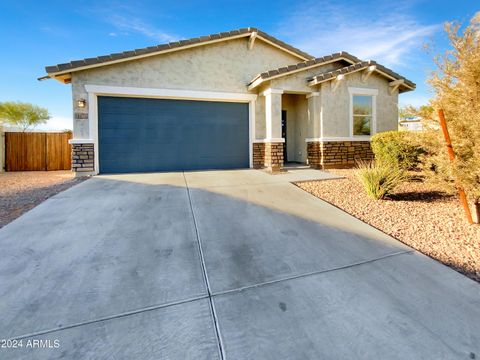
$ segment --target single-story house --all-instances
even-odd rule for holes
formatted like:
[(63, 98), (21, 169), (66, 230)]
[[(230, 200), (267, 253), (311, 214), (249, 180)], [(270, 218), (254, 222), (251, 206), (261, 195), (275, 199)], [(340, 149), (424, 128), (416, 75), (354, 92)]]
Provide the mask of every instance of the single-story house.
[(422, 119), (417, 117), (412, 117), (414, 118), (407, 118), (399, 121), (399, 130), (416, 131), (421, 131), (423, 130), (423, 126)]
[(74, 123), (72, 144), (73, 170), (84, 174), (239, 168), (265, 168), (278, 171), (286, 162), (305, 163), (317, 168), (353, 165), (356, 159), (370, 159), (372, 155), (369, 143), (370, 136), (378, 132), (398, 129), (398, 94), (415, 89), (415, 84), (389, 69), (373, 61), (363, 61), (345, 51), (317, 58), (252, 27), (237, 30), (87, 59), (45, 67), (47, 75), (40, 79), (51, 78), (72, 86)]

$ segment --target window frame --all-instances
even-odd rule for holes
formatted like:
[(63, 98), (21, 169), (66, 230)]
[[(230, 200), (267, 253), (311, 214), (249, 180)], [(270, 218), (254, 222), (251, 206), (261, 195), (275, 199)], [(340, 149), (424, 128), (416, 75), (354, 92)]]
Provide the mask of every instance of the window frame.
[[(349, 132), (350, 138), (361, 139), (370, 139), (376, 132), (377, 125), (376, 112), (376, 100), (378, 93), (378, 89), (366, 88), (362, 88), (348, 87), (349, 97)], [(372, 109), (370, 129), (370, 135), (354, 135), (354, 125), (353, 102), (353, 97), (358, 95), (359, 96), (372, 96)]]

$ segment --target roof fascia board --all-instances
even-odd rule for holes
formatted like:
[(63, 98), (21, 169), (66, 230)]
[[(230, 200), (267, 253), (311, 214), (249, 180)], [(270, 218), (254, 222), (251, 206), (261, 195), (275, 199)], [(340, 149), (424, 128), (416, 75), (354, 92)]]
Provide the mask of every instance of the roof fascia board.
[(248, 87), (248, 91), (252, 90), (259, 85), (265, 81), (269, 81), (280, 77), (286, 76), (307, 70), (320, 66), (325, 65), (343, 60), (346, 61), (351, 64), (355, 64), (349, 59), (344, 57), (341, 57), (334, 59), (304, 67), (299, 69), (291, 70), (293, 71), (286, 72), (264, 79), (259, 75)]
[[(322, 80), (313, 79), (308, 82), (308, 86), (313, 86), (326, 82), (335, 80), (339, 75), (348, 75), (364, 70), (370, 66), (368, 64), (367, 66), (356, 69), (347, 73), (336, 75), (338, 76)], [(391, 80), (398, 80), (398, 79), (376, 68), (373, 72), (377, 72), (387, 78)], [(412, 87), (405, 82), (401, 84), (401, 85), (413, 90), (416, 88)]]
[(89, 69), (99, 67), (140, 59), (158, 55), (187, 49), (219, 42), (245, 37), (249, 37), (251, 33), (244, 33), (225, 38), (215, 39), (204, 42), (192, 44), (188, 44), (184, 46), (172, 48), (146, 54), (143, 54), (126, 58), (118, 59), (95, 64), (88, 65), (51, 73), (47, 74), (51, 77), (56, 77), (56, 76), (70, 73)]
[(406, 87), (412, 90), (416, 89), (415, 88), (415, 87), (410, 86), (405, 80), (404, 78), (399, 78), (401, 79), (392, 76), (382, 71), (377, 68), (375, 71), (390, 79), (395, 81), (398, 80), (404, 80), (404, 82), (400, 85)]
[(361, 67), (361, 68), (353, 70), (353, 71), (346, 73), (342, 73), (337, 75), (337, 76), (326, 79), (321, 80), (317, 80), (315, 76), (312, 80), (308, 81), (308, 85), (310, 86), (314, 86), (325, 82), (332, 81), (336, 80), (338, 76), (343, 75), (347, 75), (364, 70), (367, 67)]
[[(229, 37), (221, 38), (193, 44), (188, 44), (184, 46), (167, 49), (145, 54), (119, 59), (78, 67), (50, 73), (47, 75), (51, 78), (74, 72), (86, 70), (99, 67), (111, 65), (124, 62), (136, 60), (158, 55), (192, 48), (216, 43), (241, 38), (246, 37), (250, 38), (253, 32), (248, 32), (235, 35)], [(305, 61), (311, 59), (303, 56), (277, 44), (276, 44), (258, 34), (255, 37), (283, 51), (295, 56), (300, 59)]]

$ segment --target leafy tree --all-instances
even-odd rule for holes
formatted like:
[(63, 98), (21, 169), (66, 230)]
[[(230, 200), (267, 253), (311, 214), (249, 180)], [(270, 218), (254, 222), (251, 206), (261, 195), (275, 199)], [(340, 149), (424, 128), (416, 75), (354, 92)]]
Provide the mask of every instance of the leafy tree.
[[(430, 126), (423, 143), (429, 153), (425, 158), (424, 164), (431, 179), (436, 181), (445, 188), (453, 191), (458, 185), (463, 187), (475, 205), (477, 213), (477, 220), (480, 213), (480, 11), (471, 20), (469, 24), (461, 32), (461, 26), (456, 23), (446, 23), (445, 29), (449, 37), (452, 48), (448, 50), (442, 55), (436, 57), (437, 71), (433, 72), (428, 82), (433, 88), (435, 95), (431, 102), (431, 107), (426, 107), (420, 111), (422, 116), (429, 121)], [(439, 125), (439, 120), (432, 108), (444, 110), (448, 128), (456, 158), (453, 164), (448, 158), (443, 135)]]
[(398, 111), (399, 120), (406, 120), (415, 116), (415, 115), (414, 111), (417, 110), (410, 106), (403, 106), (405, 107), (400, 107)]
[(431, 118), (431, 117), (434, 112), (434, 108), (432, 106), (428, 105), (423, 105), (417, 108), (411, 105), (408, 105), (403, 107), (399, 108), (399, 119), (401, 120), (405, 120), (411, 118), (415, 118), (417, 117), (422, 119), (425, 118)]
[(2, 102), (0, 105), (0, 119), (7, 123), (18, 127), (25, 131), (30, 128), (45, 123), (50, 119), (50, 115), (47, 109), (29, 103), (17, 102)]

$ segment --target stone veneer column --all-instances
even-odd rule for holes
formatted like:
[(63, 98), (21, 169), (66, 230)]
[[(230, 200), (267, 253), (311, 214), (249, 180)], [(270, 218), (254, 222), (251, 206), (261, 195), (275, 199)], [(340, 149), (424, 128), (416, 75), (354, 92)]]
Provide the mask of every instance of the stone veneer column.
[(309, 141), (311, 142), (307, 142), (307, 158), (308, 164), (309, 166), (315, 169), (320, 169), (322, 168), (322, 164), (321, 157), (322, 147), (321, 142), (317, 141)]
[(280, 142), (273, 142), (269, 143), (265, 143), (265, 166), (269, 171), (276, 172), (281, 171), (284, 165), (283, 152), (284, 143)]
[(265, 143), (261, 142), (255, 142), (257, 143), (253, 143), (253, 167), (257, 169), (264, 168), (265, 166)]
[(76, 172), (77, 176), (89, 175), (95, 171), (94, 158), (94, 143), (73, 143), (72, 146), (72, 171)]
[(272, 172), (280, 172), (284, 164), (283, 153), (284, 142), (259, 142), (253, 144), (253, 167), (259, 169), (264, 168)]

